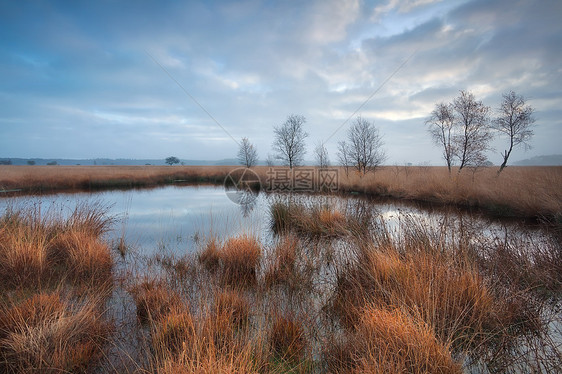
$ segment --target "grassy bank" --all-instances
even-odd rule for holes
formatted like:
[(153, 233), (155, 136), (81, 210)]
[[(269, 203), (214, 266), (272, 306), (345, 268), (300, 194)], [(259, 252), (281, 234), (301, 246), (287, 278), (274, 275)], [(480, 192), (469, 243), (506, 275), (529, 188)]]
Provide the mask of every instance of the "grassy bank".
[[(465, 170), (459, 174), (455, 171), (450, 175), (444, 167), (388, 166), (379, 169), (376, 173), (361, 176), (351, 171), (347, 175), (343, 168), (338, 168), (338, 191), (345, 193), (353, 192), (372, 196), (411, 200), (436, 204), (454, 205), (470, 209), (479, 209), (493, 215), (503, 217), (518, 217), (562, 221), (562, 167), (509, 167), (498, 177), (495, 168), (483, 168), (476, 171)], [(235, 166), (80, 166), (0, 166), (0, 186), (5, 190), (19, 189), (26, 193), (54, 192), (62, 190), (89, 190), (119, 188), (149, 187), (173, 183), (208, 183), (222, 185), (226, 176)], [(255, 171), (260, 178), (264, 189), (271, 184), (268, 175), (269, 167), (255, 167)]]
[(0, 186), (7, 190), (15, 189), (30, 193), (48, 193), (63, 190), (86, 190), (151, 187), (171, 183), (205, 183), (222, 184), (227, 174), (234, 167), (178, 166), (4, 166), (0, 166)]

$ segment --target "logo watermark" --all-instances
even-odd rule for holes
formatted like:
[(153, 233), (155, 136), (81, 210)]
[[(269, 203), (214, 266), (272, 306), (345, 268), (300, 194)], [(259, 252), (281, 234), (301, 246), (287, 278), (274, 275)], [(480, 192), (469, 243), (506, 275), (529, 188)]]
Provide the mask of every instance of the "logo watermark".
[(245, 205), (252, 204), (256, 199), (261, 188), (261, 181), (258, 175), (252, 170), (248, 168), (238, 168), (229, 172), (224, 181), (225, 192), (228, 198), (235, 203), (239, 205)]
[(294, 168), (282, 167), (269, 167), (266, 172), (265, 186), (263, 185), (259, 175), (253, 170), (246, 168), (238, 168), (231, 171), (226, 177), (224, 183), (225, 191), (228, 198), (235, 203), (241, 205), (246, 205), (253, 204), (257, 197), (260, 191), (273, 192), (290, 192), (327, 193), (336, 192), (339, 188), (339, 169), (335, 168), (325, 168), (303, 167)]

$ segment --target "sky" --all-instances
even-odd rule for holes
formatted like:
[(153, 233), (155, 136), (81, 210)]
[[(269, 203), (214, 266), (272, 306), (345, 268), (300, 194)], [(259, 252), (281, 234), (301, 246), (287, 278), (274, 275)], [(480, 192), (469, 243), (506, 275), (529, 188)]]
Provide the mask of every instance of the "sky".
[[(513, 161), (539, 155), (562, 154), (562, 2), (558, 0), (430, 0), (194, 1), (18, 1), (0, 0), (0, 157), (37, 158), (115, 158), (162, 159), (171, 155), (184, 159), (214, 159), (235, 158), (241, 137), (247, 137), (255, 145), (262, 160), (272, 153), (273, 129), (293, 114), (305, 115), (308, 152), (304, 159), (313, 160), (313, 146), (324, 141), (332, 162), (337, 162), (337, 142), (344, 139), (350, 124), (357, 115), (374, 123), (383, 137), (388, 164), (422, 164), (443, 165), (440, 148), (432, 144), (425, 121), (438, 102), (450, 102), (463, 90), (469, 90), (495, 112), (505, 92), (512, 90), (524, 96), (535, 109), (536, 122), (530, 150), (516, 149), (511, 156)], [(499, 164), (508, 139), (494, 138), (488, 160)]]

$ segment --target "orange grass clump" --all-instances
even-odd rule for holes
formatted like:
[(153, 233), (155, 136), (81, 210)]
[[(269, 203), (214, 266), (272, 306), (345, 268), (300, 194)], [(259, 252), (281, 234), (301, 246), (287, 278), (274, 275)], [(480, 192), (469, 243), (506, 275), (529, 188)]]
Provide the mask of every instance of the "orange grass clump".
[(160, 353), (161, 357), (173, 357), (183, 352), (190, 352), (193, 348), (195, 339), (197, 339), (194, 322), (192, 316), (186, 312), (173, 312), (164, 316), (156, 326), (153, 332), (153, 345)]
[(199, 255), (199, 261), (207, 270), (212, 272), (216, 271), (219, 267), (220, 263), (220, 249), (221, 251), (220, 245), (217, 240), (213, 238), (207, 242), (205, 247), (203, 251)]
[(420, 373), (463, 373), (460, 365), (452, 359), (450, 351), (448, 347), (439, 342), (432, 330), (423, 320), (417, 320), (398, 309), (388, 311), (374, 307), (367, 307), (363, 312), (362, 319), (355, 338), (359, 346), (360, 358), (356, 373), (410, 373), (415, 374)]
[(283, 361), (296, 361), (302, 358), (304, 355), (307, 344), (305, 333), (300, 321), (290, 316), (276, 316), (271, 327), (270, 336), (270, 343), (272, 351)]
[(369, 303), (382, 308), (401, 306), (420, 316), (423, 321), (434, 329), (441, 341), (450, 343), (459, 348), (470, 348), (479, 344), (499, 328), (496, 310), (498, 301), (492, 295), (476, 271), (467, 265), (458, 264), (455, 260), (440, 252), (410, 251), (401, 256), (392, 248), (381, 250), (370, 248), (364, 250), (364, 255), (361, 260), (340, 273), (331, 305), (332, 309), (346, 327), (354, 326), (361, 318), (364, 306)]
[(251, 308), (247, 299), (236, 290), (228, 289), (229, 290), (224, 290), (217, 294), (215, 298), (214, 309), (215, 315), (218, 319), (223, 315), (230, 323), (230, 324), (236, 327), (240, 327), (244, 326), (249, 322), (251, 314)]
[(66, 231), (55, 237), (49, 244), (47, 248), (47, 254), (48, 258), (53, 259), (53, 263), (61, 263), (67, 270), (67, 274), (77, 280), (88, 280), (97, 284), (101, 284), (111, 281), (112, 275), (113, 260), (109, 249), (106, 243), (100, 242), (97, 238), (86, 232), (74, 231)]
[(223, 269), (223, 278), (226, 283), (235, 286), (255, 284), (259, 265), (262, 253), (261, 245), (256, 239), (246, 235), (231, 238), (226, 241), (223, 247), (220, 255)]
[(11, 288), (37, 287), (47, 281), (57, 284), (64, 279), (82, 284), (101, 286), (111, 283), (113, 260), (108, 246), (99, 238), (107, 229), (110, 220), (105, 218), (103, 209), (96, 205), (79, 207), (67, 218), (63, 218), (49, 211), (41, 213), (40, 206), (16, 209), (9, 208), (0, 219), (0, 279)]
[(15, 305), (1, 307), (0, 312), (0, 367), (3, 372), (14, 373), (87, 372), (94, 362), (101, 357), (103, 344), (107, 339), (111, 331), (110, 325), (102, 319), (102, 315), (96, 303), (88, 300), (79, 307), (72, 307), (60, 298), (58, 294), (48, 294), (40, 293)]
[(146, 280), (132, 287), (130, 291), (133, 297), (136, 307), (136, 312), (138, 319), (142, 324), (154, 321), (159, 321), (172, 312), (185, 309), (185, 306), (180, 297), (176, 292), (160, 282), (153, 280)]

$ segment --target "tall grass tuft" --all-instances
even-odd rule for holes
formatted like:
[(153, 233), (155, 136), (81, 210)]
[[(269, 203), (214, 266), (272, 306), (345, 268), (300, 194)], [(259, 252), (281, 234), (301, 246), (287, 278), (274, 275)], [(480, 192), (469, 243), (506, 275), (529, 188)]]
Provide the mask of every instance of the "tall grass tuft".
[(443, 373), (462, 373), (461, 365), (452, 359), (450, 350), (437, 339), (431, 327), (426, 324), (423, 320), (415, 318), (399, 309), (388, 310), (380, 309), (376, 307), (368, 306), (364, 311), (355, 337), (360, 355), (359, 364), (355, 371), (359, 373)]
[(232, 289), (227, 289), (219, 292), (216, 296), (214, 302), (214, 315), (218, 318), (225, 318), (233, 327), (240, 328), (245, 326), (249, 323), (251, 315), (251, 309), (249, 301), (238, 290)]
[(220, 255), (222, 265), (223, 279), (226, 283), (235, 287), (243, 285), (251, 285), (256, 283), (259, 266), (262, 253), (261, 244), (254, 238), (244, 234), (240, 236), (230, 238), (225, 242)]
[(270, 207), (270, 214), (272, 231), (278, 234), (293, 232), (304, 236), (321, 237), (333, 237), (344, 236), (349, 233), (346, 216), (341, 212), (331, 205), (318, 203), (314, 204), (307, 204), (302, 201), (283, 201), (279, 200), (272, 203)]
[(297, 237), (289, 234), (282, 237), (274, 248), (273, 251), (273, 256), (265, 273), (265, 282), (267, 286), (272, 286), (281, 284), (290, 286), (291, 287), (298, 287), (299, 272), (297, 266), (297, 258), (299, 250), (299, 241)]
[(111, 219), (105, 217), (105, 210), (100, 205), (81, 205), (66, 218), (51, 210), (42, 213), (40, 206), (25, 207), (17, 209), (9, 207), (0, 220), (0, 279), (11, 288), (33, 288), (48, 283), (57, 284), (64, 280), (91, 286), (102, 286), (111, 283), (113, 261), (109, 248), (99, 237), (108, 229)]
[(136, 312), (138, 320), (143, 324), (161, 320), (171, 313), (178, 310), (183, 310), (185, 307), (184, 303), (176, 291), (172, 290), (162, 282), (154, 279), (147, 279), (131, 287), (130, 291), (133, 297), (136, 307)]
[(307, 341), (304, 329), (299, 320), (290, 315), (276, 315), (273, 320), (270, 333), (270, 344), (272, 353), (274, 353), (276, 357), (282, 361), (287, 361), (291, 362), (298, 361), (303, 358), (307, 345)]
[(199, 257), (199, 261), (208, 271), (212, 272), (216, 271), (219, 267), (220, 263), (220, 252), (221, 250), (220, 245), (216, 239), (213, 238), (207, 242), (204, 249), (200, 252)]
[(56, 293), (48, 294), (40, 293), (14, 305), (4, 305), (0, 310), (0, 368), (6, 373), (47, 373), (70, 372), (87, 372), (96, 361), (102, 356), (104, 344), (108, 338), (112, 329), (110, 324), (105, 321), (96, 301), (86, 300), (79, 306), (74, 306), (61, 299), (60, 295)]

